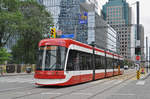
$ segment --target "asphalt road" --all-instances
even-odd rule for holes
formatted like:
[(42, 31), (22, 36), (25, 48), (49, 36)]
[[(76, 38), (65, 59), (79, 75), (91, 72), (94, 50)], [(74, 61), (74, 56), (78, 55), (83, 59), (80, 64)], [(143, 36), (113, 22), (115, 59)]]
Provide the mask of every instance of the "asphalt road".
[[(132, 85), (128, 87), (132, 87), (133, 86), (132, 82), (133, 83), (137, 81), (132, 77), (135, 77), (135, 70), (127, 70), (129, 71), (125, 71), (125, 74), (120, 76), (116, 76), (114, 77), (101, 80), (94, 81), (82, 84), (72, 86), (62, 87), (39, 87), (34, 84), (34, 82), (33, 75), (29, 75), (13, 76), (0, 77), (0, 99), (108, 99), (120, 99), (118, 95), (120, 91), (124, 92), (126, 91), (122, 90), (126, 86), (131, 84)], [(130, 96), (134, 95), (132, 94), (134, 93), (130, 93)], [(123, 95), (122, 93), (119, 94)], [(129, 98), (124, 98), (127, 99)]]
[[(125, 85), (121, 87), (117, 86), (119, 87), (118, 90), (117, 90), (113, 92), (108, 92), (107, 94), (111, 93), (111, 94), (108, 99), (150, 99), (150, 78), (149, 76), (144, 80), (134, 80), (127, 84), (123, 84)], [(115, 89), (117, 89), (116, 87)]]

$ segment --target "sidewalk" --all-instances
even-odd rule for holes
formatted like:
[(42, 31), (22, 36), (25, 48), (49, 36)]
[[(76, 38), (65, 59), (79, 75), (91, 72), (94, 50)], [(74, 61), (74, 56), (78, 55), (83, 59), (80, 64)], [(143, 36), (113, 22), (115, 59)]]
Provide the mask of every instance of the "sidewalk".
[(148, 76), (150, 76), (150, 71), (149, 73), (143, 74), (142, 75), (141, 73), (140, 80), (144, 80), (147, 79)]
[(150, 76), (149, 78), (150, 73), (147, 73), (144, 78), (144, 80), (136, 80), (127, 82), (122, 86), (118, 87), (118, 89), (119, 90), (113, 91), (114, 92), (109, 94), (111, 94), (109, 98), (106, 99), (150, 99), (150, 93), (149, 95), (150, 89)]
[(34, 73), (35, 72), (28, 73), (25, 72), (21, 73), (5, 73), (2, 75), (0, 73), (0, 78), (1, 76), (3, 77), (10, 76), (14, 76), (27, 75), (33, 75)]

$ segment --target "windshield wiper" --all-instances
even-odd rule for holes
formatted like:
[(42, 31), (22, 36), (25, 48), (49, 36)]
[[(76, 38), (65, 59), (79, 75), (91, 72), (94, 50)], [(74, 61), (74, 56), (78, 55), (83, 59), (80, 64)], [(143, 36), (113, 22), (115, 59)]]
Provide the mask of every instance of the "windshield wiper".
[(52, 70), (52, 68), (56, 65), (56, 61), (55, 63), (48, 68), (48, 69)]
[[(57, 63), (52, 64), (54, 65), (50, 65), (52, 66), (48, 68), (51, 70), (53, 70), (52, 68), (57, 65), (56, 64)], [(60, 68), (57, 68), (57, 66), (54, 70), (60, 70)], [(58, 65), (60, 66), (62, 64), (57, 64)], [(61, 70), (62, 70), (63, 69), (61, 69)]]

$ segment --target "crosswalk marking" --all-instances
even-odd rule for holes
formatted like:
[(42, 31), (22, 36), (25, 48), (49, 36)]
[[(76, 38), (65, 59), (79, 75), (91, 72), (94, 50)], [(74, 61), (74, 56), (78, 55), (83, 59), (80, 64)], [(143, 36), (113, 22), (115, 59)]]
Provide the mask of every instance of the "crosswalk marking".
[(145, 81), (141, 80), (143, 81), (139, 81), (135, 84), (138, 85), (144, 85), (145, 83)]

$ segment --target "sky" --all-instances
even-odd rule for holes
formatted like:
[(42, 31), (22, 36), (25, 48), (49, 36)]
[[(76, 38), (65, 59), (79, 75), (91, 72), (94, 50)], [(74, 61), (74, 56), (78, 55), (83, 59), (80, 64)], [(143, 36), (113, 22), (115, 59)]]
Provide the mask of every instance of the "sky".
[[(144, 27), (145, 35), (145, 39), (146, 37), (147, 36), (149, 40), (149, 47), (150, 45), (150, 10), (149, 12), (150, 8), (150, 0), (126, 0), (129, 4), (130, 7), (132, 7), (132, 11), (134, 12), (134, 15), (136, 15), (136, 1), (139, 1), (140, 3), (140, 25), (141, 23)], [(108, 0), (101, 0), (101, 4), (105, 4)]]
[[(140, 2), (140, 25), (141, 23), (144, 27), (145, 35), (145, 37), (148, 36), (150, 40), (150, 26), (149, 28), (150, 24), (150, 14), (149, 9), (150, 11), (150, 7), (149, 3), (150, 5), (150, 0), (138, 0)], [(136, 10), (135, 6), (137, 5), (133, 4), (135, 5), (131, 5), (132, 4), (137, 1), (137, 0), (128, 0), (126, 1), (130, 4), (131, 7), (135, 8), (135, 12)]]

